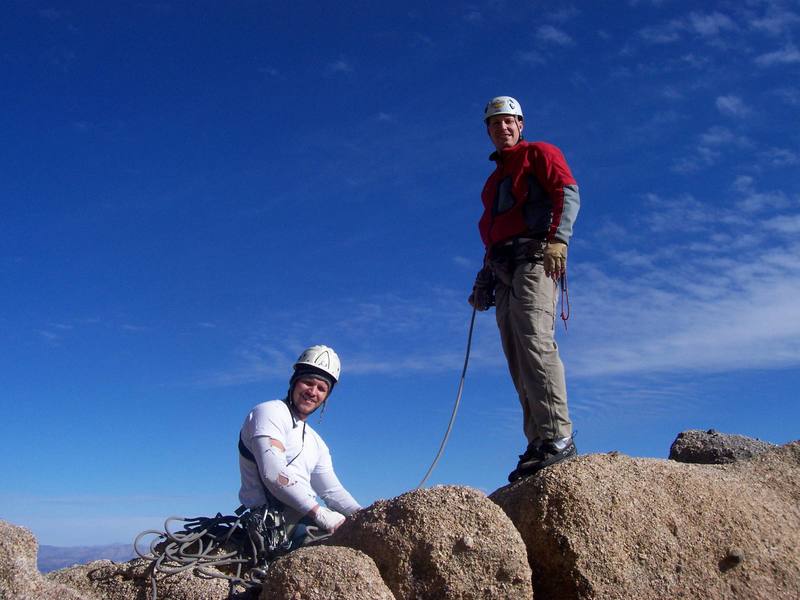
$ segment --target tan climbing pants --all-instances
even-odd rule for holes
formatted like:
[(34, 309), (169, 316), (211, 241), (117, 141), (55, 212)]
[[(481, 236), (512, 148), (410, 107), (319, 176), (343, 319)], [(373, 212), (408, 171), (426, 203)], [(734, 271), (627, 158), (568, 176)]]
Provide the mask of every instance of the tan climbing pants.
[(562, 438), (572, 436), (572, 425), (569, 417), (564, 369), (554, 337), (555, 315), (557, 300), (557, 287), (553, 280), (545, 276), (542, 263), (525, 261), (515, 264), (501, 261), (492, 265), (497, 279), (495, 292), (496, 318), (506, 359), (523, 410), (524, 432), (528, 441)]

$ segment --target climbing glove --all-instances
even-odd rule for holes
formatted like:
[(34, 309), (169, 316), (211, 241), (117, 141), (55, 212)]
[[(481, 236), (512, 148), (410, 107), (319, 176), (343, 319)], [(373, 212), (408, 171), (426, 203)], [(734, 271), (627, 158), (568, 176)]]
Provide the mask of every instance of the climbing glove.
[(566, 271), (567, 255), (567, 244), (557, 241), (553, 241), (548, 243), (544, 250), (543, 263), (545, 274), (549, 277), (556, 279), (560, 278)]
[(469, 304), (479, 311), (484, 311), (494, 305), (494, 297), (495, 279), (492, 270), (487, 267), (483, 267), (477, 274), (473, 290), (468, 299)]
[(328, 508), (319, 506), (314, 516), (315, 524), (322, 529), (332, 532), (340, 526), (345, 520), (345, 516)]

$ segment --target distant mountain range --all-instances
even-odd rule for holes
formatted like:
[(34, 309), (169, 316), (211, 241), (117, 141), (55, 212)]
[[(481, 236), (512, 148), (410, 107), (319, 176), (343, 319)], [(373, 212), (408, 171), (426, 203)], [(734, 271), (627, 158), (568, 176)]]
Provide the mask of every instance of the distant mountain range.
[(85, 564), (94, 560), (107, 559), (116, 562), (126, 562), (136, 556), (132, 544), (113, 544), (109, 545), (85, 546), (65, 547), (40, 545), (38, 554), (37, 565), (40, 572), (45, 573), (78, 564)]

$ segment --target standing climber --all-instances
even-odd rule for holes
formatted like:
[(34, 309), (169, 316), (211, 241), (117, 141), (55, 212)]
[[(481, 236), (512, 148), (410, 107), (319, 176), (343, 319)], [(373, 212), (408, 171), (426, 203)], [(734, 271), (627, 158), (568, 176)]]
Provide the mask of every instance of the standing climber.
[(580, 203), (578, 187), (560, 149), (548, 143), (523, 141), (524, 118), (520, 103), (509, 95), (492, 98), (485, 108), (484, 121), (495, 149), (490, 158), (497, 166), (486, 182), (482, 194), (484, 211), (479, 222), (479, 230), (486, 249), (484, 263), (468, 301), (478, 310), (487, 310), (493, 303), (496, 307), (496, 319), (509, 369), (523, 409), (523, 426), (528, 445), (508, 479), (514, 481), (577, 454), (568, 409), (564, 369), (554, 338), (558, 283), (564, 281), (568, 246)]
[[(321, 437), (307, 422), (308, 417), (327, 401), (340, 375), (340, 360), (332, 348), (318, 345), (309, 348), (302, 353), (295, 364), (285, 399), (263, 402), (254, 407), (247, 416), (240, 431), (239, 460), (241, 483), (239, 498), (244, 507), (255, 508), (278, 501), (282, 508), (287, 522), (292, 524), (314, 525), (331, 533), (351, 514), (361, 508), (349, 492), (344, 488), (335, 474), (329, 449)], [(318, 494), (328, 507), (319, 505), (316, 500)]]

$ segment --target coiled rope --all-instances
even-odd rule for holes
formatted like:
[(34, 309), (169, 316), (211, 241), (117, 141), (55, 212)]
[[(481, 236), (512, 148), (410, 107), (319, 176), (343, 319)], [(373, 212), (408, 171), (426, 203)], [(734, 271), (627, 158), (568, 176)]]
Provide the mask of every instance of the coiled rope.
[[(196, 576), (211, 578), (223, 578), (228, 580), (232, 590), (236, 585), (249, 589), (262, 584), (258, 576), (265, 574), (256, 563), (256, 548), (248, 535), (243, 522), (244, 516), (224, 516), (219, 513), (214, 517), (201, 517), (189, 518), (172, 516), (166, 519), (164, 531), (152, 530), (143, 531), (134, 539), (134, 550), (138, 556), (152, 562), (150, 575), (151, 591), (150, 600), (157, 600), (157, 574), (171, 575), (192, 569)], [(141, 539), (149, 535), (155, 535), (149, 545), (149, 552), (143, 552), (139, 547)], [(183, 531), (170, 531), (171, 523), (183, 522)], [(220, 568), (224, 568), (236, 574), (224, 573)], [(219, 570), (210, 571), (212, 567)]]
[(474, 306), (470, 322), (465, 358), (457, 393), (456, 399), (447, 429), (444, 436), (438, 451), (433, 461), (425, 475), (415, 489), (422, 488), (433, 471), (442, 455), (452, 430), (461, 400), (470, 353), (475, 319), (477, 309)]

